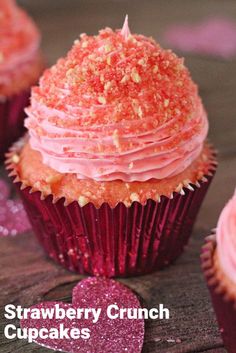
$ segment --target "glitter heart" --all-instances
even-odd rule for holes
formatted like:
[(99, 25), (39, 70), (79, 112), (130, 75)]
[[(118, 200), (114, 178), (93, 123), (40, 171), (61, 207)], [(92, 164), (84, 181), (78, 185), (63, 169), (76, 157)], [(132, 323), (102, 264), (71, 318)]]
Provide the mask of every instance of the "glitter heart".
[(56, 319), (54, 314), (53, 319), (35, 319), (29, 318), (21, 320), (21, 327), (26, 329), (33, 328), (39, 329), (42, 328), (49, 330), (53, 328), (59, 330), (61, 324), (65, 328), (70, 330), (77, 327), (81, 332), (83, 328), (87, 328), (91, 331), (90, 338), (86, 339), (81, 338), (59, 339), (48, 338), (46, 339), (39, 338), (32, 340), (45, 347), (66, 352), (75, 353), (135, 353), (140, 353), (142, 350), (144, 335), (144, 319), (132, 319), (124, 318), (110, 319), (107, 315), (107, 308), (111, 305), (116, 305), (121, 309), (129, 308), (136, 309), (141, 309), (140, 304), (134, 293), (125, 286), (118, 282), (107, 279), (91, 277), (81, 281), (74, 289), (73, 292), (72, 304), (53, 302), (46, 302), (30, 307), (30, 313), (34, 308), (45, 309), (55, 309), (56, 305), (65, 310), (71, 308), (82, 311), (89, 308), (96, 309), (101, 309), (100, 316), (96, 323), (91, 313), (86, 317), (82, 315), (82, 318), (70, 319), (66, 318), (62, 319)]
[(10, 193), (9, 188), (7, 184), (4, 180), (0, 180), (0, 236), (7, 236), (9, 235), (14, 236), (18, 234), (22, 233), (30, 229), (31, 229), (27, 216), (25, 212), (22, 204), (20, 200), (12, 200), (8, 198)]

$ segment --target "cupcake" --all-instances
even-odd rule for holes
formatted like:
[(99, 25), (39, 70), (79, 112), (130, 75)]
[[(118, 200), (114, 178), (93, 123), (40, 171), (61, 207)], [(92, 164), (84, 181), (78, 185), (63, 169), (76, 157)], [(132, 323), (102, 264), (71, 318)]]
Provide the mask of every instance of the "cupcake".
[(131, 34), (126, 20), (122, 30), (102, 29), (96, 37), (82, 34), (66, 57), (61, 59), (41, 77), (39, 86), (32, 89), (31, 106), (26, 109), (27, 117), (25, 124), (29, 132), (22, 141), (13, 147), (7, 161), (7, 165), (15, 181), (20, 187), (23, 200), (36, 234), (49, 256), (69, 269), (84, 273), (108, 276), (124, 276), (142, 274), (161, 268), (172, 262), (180, 255), (188, 241), (197, 213), (214, 173), (216, 164), (214, 152), (206, 141), (208, 122), (198, 91), (181, 59), (169, 50), (162, 49), (152, 38)]
[(2, 160), (5, 152), (7, 151), (11, 143), (19, 137), (23, 131), (23, 121), (25, 117), (24, 108), (29, 104), (30, 86), (35, 85), (42, 72), (43, 61), (39, 48), (40, 38), (38, 30), (35, 25), (25, 12), (17, 6), (14, 0), (0, 0), (0, 160)]
[(226, 204), (220, 216), (216, 230), (213, 235), (207, 237), (206, 242), (203, 248), (202, 257), (202, 265), (209, 289), (216, 314), (220, 330), (225, 346), (229, 353), (236, 353), (236, 338), (235, 334), (236, 330), (236, 190), (232, 199)]

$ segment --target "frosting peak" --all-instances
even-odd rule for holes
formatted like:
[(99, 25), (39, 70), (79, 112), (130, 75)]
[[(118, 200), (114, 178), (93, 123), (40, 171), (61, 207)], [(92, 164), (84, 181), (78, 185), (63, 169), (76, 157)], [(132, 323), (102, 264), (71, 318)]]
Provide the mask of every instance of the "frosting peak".
[(236, 190), (231, 200), (227, 203), (222, 212), (219, 218), (216, 234), (217, 242), (217, 251), (219, 258), (220, 263), (225, 274), (236, 284)]
[(11, 83), (14, 75), (19, 75), (20, 72), (25, 69), (34, 58), (39, 46), (40, 38), (39, 33), (34, 23), (24, 11), (17, 6), (14, 0), (0, 0), (0, 90)]
[(75, 173), (81, 179), (91, 178), (100, 181), (108, 181), (118, 179), (125, 181), (144, 181), (152, 178), (161, 179), (181, 173), (185, 169), (198, 157), (201, 152), (208, 128), (207, 118), (196, 87), (181, 59), (169, 50), (162, 49), (153, 39), (140, 35), (130, 34), (128, 27), (128, 17), (122, 30), (114, 31), (109, 28), (102, 30), (95, 37), (82, 34), (80, 40), (76, 40), (73, 47), (66, 57), (59, 60), (56, 65), (46, 71), (40, 81), (39, 87), (35, 87), (32, 92), (31, 107), (27, 108), (28, 118), (25, 123), (29, 130), (31, 146), (42, 153), (44, 163), (62, 173)]
[(121, 32), (122, 36), (126, 39), (128, 39), (131, 34), (129, 27), (128, 20), (128, 15), (126, 15), (125, 19)]

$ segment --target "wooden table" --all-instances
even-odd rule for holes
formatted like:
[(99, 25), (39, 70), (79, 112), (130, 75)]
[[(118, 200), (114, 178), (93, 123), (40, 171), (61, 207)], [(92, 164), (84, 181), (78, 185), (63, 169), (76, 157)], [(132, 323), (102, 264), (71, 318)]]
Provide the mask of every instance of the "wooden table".
[[(194, 353), (198, 352), (219, 353), (226, 352), (221, 341), (207, 291), (200, 268), (199, 259), (200, 249), (204, 238), (216, 224), (219, 213), (225, 202), (232, 195), (236, 182), (235, 172), (236, 168), (236, 101), (235, 97), (236, 85), (236, 60), (225, 61), (194, 55), (185, 55), (187, 65), (190, 69), (193, 77), (200, 87), (200, 91), (209, 114), (210, 126), (210, 138), (219, 151), (219, 169), (198, 218), (192, 239), (186, 252), (174, 265), (163, 271), (142, 277), (121, 280), (136, 291), (144, 300), (148, 308), (162, 303), (170, 309), (171, 320), (147, 322), (144, 353)], [(29, 10), (38, 22), (43, 34), (43, 48), (50, 64), (69, 49), (72, 42), (80, 32), (95, 33), (104, 26), (120, 28), (125, 14), (129, 13), (131, 30), (149, 35), (161, 40), (161, 34), (170, 23), (193, 22), (210, 15), (225, 15), (236, 19), (236, 2), (232, 0), (211, 0), (205, 1), (183, 0), (153, 0), (149, 1), (105, 0), (42, 0), (38, 1), (20, 0), (22, 4)], [(31, 233), (13, 238), (0, 239), (0, 274), (1, 286), (0, 297), (1, 313), (5, 304), (10, 302), (27, 306), (42, 300), (71, 300), (71, 290), (81, 277), (66, 271), (47, 259)], [(50, 351), (36, 345), (17, 340), (11, 341), (1, 338), (0, 343), (0, 353), (25, 353), (32, 352), (45, 353)], [(1, 334), (6, 323), (1, 317)]]

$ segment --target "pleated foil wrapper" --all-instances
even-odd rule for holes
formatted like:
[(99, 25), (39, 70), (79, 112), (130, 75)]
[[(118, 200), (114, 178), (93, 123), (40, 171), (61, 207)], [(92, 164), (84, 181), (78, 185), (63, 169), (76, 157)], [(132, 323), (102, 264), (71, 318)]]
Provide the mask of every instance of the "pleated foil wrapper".
[(4, 155), (8, 150), (12, 143), (18, 139), (22, 135), (24, 131), (24, 121), (25, 115), (24, 108), (29, 105), (30, 89), (25, 91), (19, 94), (9, 97), (0, 97), (0, 162), (4, 160)]
[(216, 235), (212, 235), (206, 238), (206, 244), (203, 246), (201, 258), (202, 263), (202, 267), (205, 277), (218, 323), (219, 328), (224, 344), (226, 348), (229, 353), (236, 353), (236, 300), (230, 295), (217, 274), (214, 266), (214, 262), (213, 258), (216, 247)]
[(20, 148), (20, 143), (16, 143), (10, 152), (6, 164), (11, 176), (18, 188), (36, 236), (48, 255), (69, 270), (75, 271), (82, 274), (88, 274), (108, 277), (141, 275), (160, 269), (175, 261), (183, 251), (188, 241), (201, 204), (215, 172), (217, 163), (214, 154), (208, 175), (203, 176), (195, 185), (191, 184), (174, 193), (170, 198), (162, 195), (158, 201), (149, 199), (144, 205), (135, 201), (128, 207), (120, 202), (113, 208), (107, 203), (103, 203), (98, 209), (91, 202), (82, 207), (75, 201), (67, 205), (64, 198), (55, 201), (52, 194), (44, 198), (41, 192), (33, 190), (22, 182), (17, 174), (15, 165), (12, 161), (17, 160), (17, 154)]

